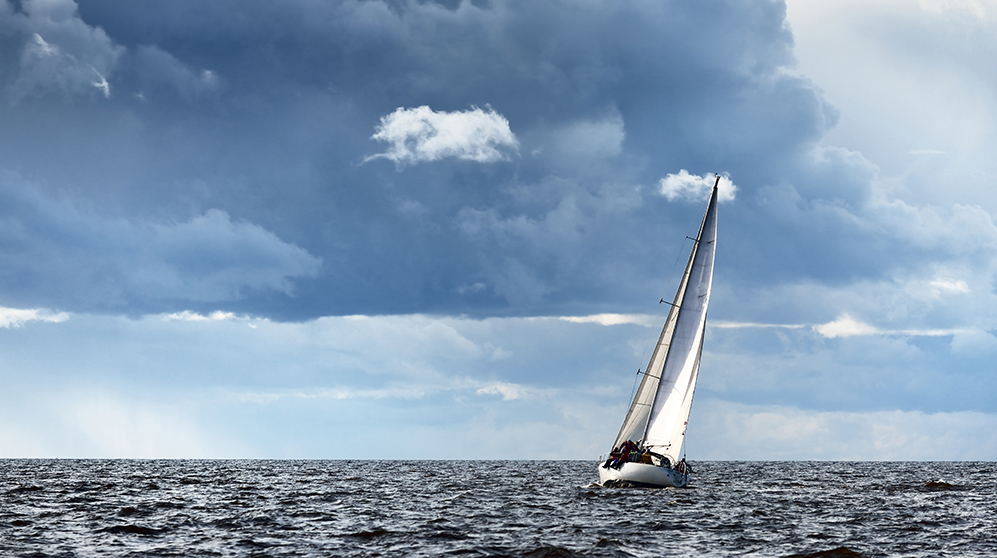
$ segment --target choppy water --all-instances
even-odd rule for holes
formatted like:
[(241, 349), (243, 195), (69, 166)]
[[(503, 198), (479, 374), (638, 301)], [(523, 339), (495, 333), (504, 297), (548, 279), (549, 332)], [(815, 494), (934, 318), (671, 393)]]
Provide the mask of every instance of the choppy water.
[(997, 556), (997, 463), (699, 462), (688, 489), (607, 489), (596, 486), (595, 461), (254, 461), (0, 460), (0, 556), (534, 556), (808, 556), (812, 557), (895, 556)]

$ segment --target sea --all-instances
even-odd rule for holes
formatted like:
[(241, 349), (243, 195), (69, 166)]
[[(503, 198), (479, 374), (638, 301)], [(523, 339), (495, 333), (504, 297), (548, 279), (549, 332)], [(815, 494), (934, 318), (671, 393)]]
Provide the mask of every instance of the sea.
[(44, 460), (0, 459), (0, 556), (21, 557), (253, 557), (395, 556), (518, 557), (620, 556), (625, 557), (729, 556), (837, 558), (897, 556), (910, 557), (997, 556), (997, 463), (981, 462), (695, 462), (689, 487), (682, 489), (604, 488), (597, 485), (596, 461), (145, 460)]

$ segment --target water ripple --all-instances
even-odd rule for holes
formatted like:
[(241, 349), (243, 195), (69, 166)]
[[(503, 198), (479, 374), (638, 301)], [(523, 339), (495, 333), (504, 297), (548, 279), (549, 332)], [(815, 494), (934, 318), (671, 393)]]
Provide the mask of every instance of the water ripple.
[(594, 483), (596, 463), (578, 461), (278, 461), (0, 460), (0, 554), (15, 556), (359, 556), (551, 557), (584, 556), (734, 556), (832, 558), (899, 556), (997, 556), (997, 465), (988, 463), (699, 462), (689, 489), (604, 488)]

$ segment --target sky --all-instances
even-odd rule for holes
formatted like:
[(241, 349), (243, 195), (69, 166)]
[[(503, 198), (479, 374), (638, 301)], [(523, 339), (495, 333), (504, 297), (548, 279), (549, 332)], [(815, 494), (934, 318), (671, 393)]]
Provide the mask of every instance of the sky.
[(658, 300), (673, 296), (716, 173), (722, 175), (715, 277), (701, 370), (686, 446), (690, 460), (997, 460), (997, 106), (997, 4), (982, 0), (710, 0), (705, 2), (593, 0), (358, 0), (218, 1), (0, 0), (0, 457), (447, 459), (596, 459), (613, 441), (665, 313)]

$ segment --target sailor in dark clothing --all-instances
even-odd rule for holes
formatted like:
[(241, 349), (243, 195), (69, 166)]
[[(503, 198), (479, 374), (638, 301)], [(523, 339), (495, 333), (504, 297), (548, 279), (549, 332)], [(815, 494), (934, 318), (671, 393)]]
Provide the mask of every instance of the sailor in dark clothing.
[(609, 456), (603, 466), (608, 469), (609, 467), (619, 468), (615, 466), (620, 459), (621, 455), (619, 448), (615, 448), (610, 452)]
[(627, 440), (619, 448), (615, 448), (610, 454), (609, 458), (605, 464), (607, 468), (611, 467), (619, 470), (625, 462), (630, 461), (631, 455), (637, 457), (638, 447), (633, 441)]

